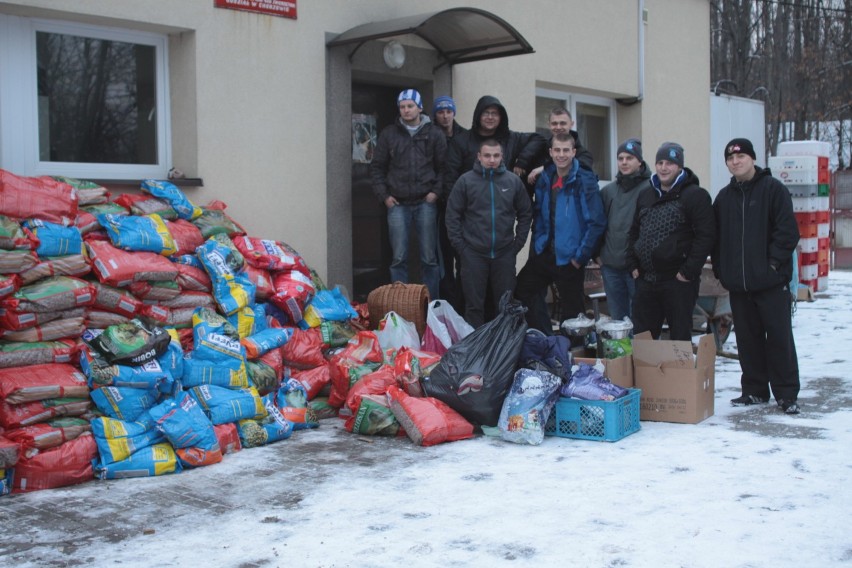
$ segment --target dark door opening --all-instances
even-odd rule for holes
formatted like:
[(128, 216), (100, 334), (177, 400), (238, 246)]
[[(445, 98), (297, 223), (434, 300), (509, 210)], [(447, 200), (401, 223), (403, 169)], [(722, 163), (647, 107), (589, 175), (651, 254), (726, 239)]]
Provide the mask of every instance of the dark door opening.
[[(392, 258), (388, 235), (385, 206), (378, 201), (373, 193), (369, 171), (373, 148), (381, 130), (397, 119), (396, 98), (399, 92), (408, 87), (352, 83), (352, 121), (353, 145), (351, 179), (352, 183), (352, 224), (353, 300), (364, 302), (370, 291), (379, 286), (390, 283), (389, 266)], [(419, 282), (419, 255), (413, 238), (408, 259), (410, 281)]]

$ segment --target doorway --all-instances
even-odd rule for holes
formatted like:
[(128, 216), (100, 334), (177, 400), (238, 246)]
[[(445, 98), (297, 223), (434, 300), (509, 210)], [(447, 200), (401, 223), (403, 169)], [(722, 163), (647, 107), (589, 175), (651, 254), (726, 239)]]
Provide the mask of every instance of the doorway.
[[(353, 144), (351, 178), (352, 196), (352, 241), (353, 297), (355, 301), (364, 301), (371, 290), (390, 282), (389, 268), (392, 256), (388, 235), (386, 208), (374, 195), (369, 172), (373, 149), (381, 131), (397, 119), (396, 98), (399, 92), (407, 87), (352, 82), (352, 122)], [(419, 281), (419, 254), (415, 238), (411, 241), (409, 255), (409, 279), (413, 282)]]

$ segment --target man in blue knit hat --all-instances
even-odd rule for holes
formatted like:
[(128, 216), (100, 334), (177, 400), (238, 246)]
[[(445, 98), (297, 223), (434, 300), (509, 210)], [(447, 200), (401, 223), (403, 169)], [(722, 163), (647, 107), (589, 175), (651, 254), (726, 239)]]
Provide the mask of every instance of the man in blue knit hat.
[[(439, 201), (438, 224), (441, 268), (440, 291), (441, 297), (449, 302), (457, 312), (464, 313), (464, 304), (461, 282), (460, 258), (450, 242), (446, 225), (446, 199), (448, 195)], [(455, 101), (450, 96), (440, 96), (434, 100), (432, 117), (435, 123), (444, 133), (447, 139), (448, 146), (457, 135), (467, 131), (455, 121), (456, 109)]]
[(660, 338), (664, 321), (668, 323), (670, 340), (692, 341), (692, 314), (698, 295), (702, 269), (714, 246), (716, 230), (710, 194), (699, 185), (699, 179), (690, 169), (684, 166), (684, 148), (675, 142), (664, 142), (656, 152), (655, 171), (650, 180), (651, 186), (644, 189), (637, 197), (636, 212), (629, 236), (628, 267), (636, 280), (632, 317), (635, 334), (649, 330), (655, 340)]
[(444, 133), (449, 141), (456, 135), (467, 130), (455, 122), (456, 110), (456, 105), (454, 99), (448, 96), (440, 96), (435, 99), (433, 106), (433, 111), (432, 116), (434, 121)]
[(370, 169), (373, 190), (376, 196), (386, 207), (392, 258), (390, 273), (392, 281), (408, 282), (408, 255), (410, 228), (414, 223), (418, 236), (423, 283), (427, 286), (431, 298), (439, 297), (440, 268), (438, 261), (437, 202), (443, 191), (443, 175), (447, 146), (446, 138), (426, 114), (422, 114), (422, 101), (420, 93), (413, 89), (406, 89), (399, 94), (397, 102), (400, 116), (398, 120), (383, 130), (378, 139)]

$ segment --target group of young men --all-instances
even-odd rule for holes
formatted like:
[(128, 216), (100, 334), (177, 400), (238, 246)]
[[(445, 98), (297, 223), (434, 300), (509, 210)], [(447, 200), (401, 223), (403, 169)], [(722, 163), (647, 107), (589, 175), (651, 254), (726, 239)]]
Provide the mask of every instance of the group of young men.
[[(449, 97), (437, 97), (433, 111), (434, 122), (422, 112), (421, 94), (410, 88), (398, 94), (399, 121), (381, 132), (371, 166), (374, 193), (386, 205), (392, 252), (391, 279), (408, 282), (407, 259), (410, 225), (417, 224), (423, 280), (432, 298), (448, 299), (474, 328), (485, 323), (497, 300), (508, 290), (527, 307), (527, 324), (549, 335), (554, 332), (546, 301), (548, 288), (555, 284), (564, 318), (585, 312), (585, 266), (594, 258), (600, 264), (610, 316), (615, 319), (632, 318), (634, 333), (649, 331), (656, 340), (666, 322), (671, 340), (692, 340), (692, 313), (698, 297), (701, 271), (710, 256), (714, 273), (730, 294), (742, 372), (742, 395), (730, 401), (735, 405), (767, 404), (771, 393), (784, 413), (798, 414), (798, 365), (792, 331), (790, 281), (799, 234), (788, 190), (765, 169), (756, 166), (753, 145), (746, 139), (733, 139), (725, 148), (725, 161), (733, 177), (714, 202), (685, 163), (683, 146), (665, 141), (656, 152), (653, 174), (643, 158), (641, 141), (631, 137), (617, 149), (618, 173), (615, 180), (600, 190), (591, 154), (581, 146), (570, 114), (565, 108), (552, 109), (549, 119), (551, 138), (509, 130), (507, 109), (494, 96), (484, 96), (477, 102), (470, 131), (455, 123), (455, 102)], [(533, 230), (528, 260), (516, 276), (516, 258)]]

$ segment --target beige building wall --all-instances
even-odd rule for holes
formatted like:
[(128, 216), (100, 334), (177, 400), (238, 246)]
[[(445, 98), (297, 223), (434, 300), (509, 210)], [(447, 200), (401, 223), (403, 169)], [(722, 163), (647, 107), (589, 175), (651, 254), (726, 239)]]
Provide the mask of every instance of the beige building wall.
[[(326, 156), (326, 121), (350, 121), (350, 116), (326, 116), (326, 35), (332, 36), (360, 24), (465, 5), (490, 11), (514, 26), (535, 48), (535, 54), (460, 65), (452, 73), (460, 123), (468, 127), (476, 100), (483, 94), (496, 94), (508, 109), (512, 130), (533, 130), (535, 123), (535, 88), (539, 86), (615, 98), (636, 97), (639, 87), (638, 59), (639, 0), (543, 0), (522, 3), (514, 0), (431, 1), (427, 3), (409, 3), (396, 0), (298, 0), (298, 20), (213, 8), (213, 0), (0, 0), (0, 12), (170, 33), (170, 88), (172, 103), (173, 164), (191, 177), (203, 177), (205, 186), (185, 190), (200, 205), (219, 198), (229, 205), (228, 212), (254, 235), (283, 240), (297, 248), (324, 277), (328, 272), (328, 249), (350, 243), (327, 243), (326, 160), (350, 160), (350, 156)], [(708, 175), (709, 6), (706, 0), (644, 0), (648, 15), (645, 39), (645, 100), (630, 107), (618, 106), (618, 137), (641, 135), (650, 161), (659, 142), (673, 139), (685, 145), (687, 163), (702, 179)]]

